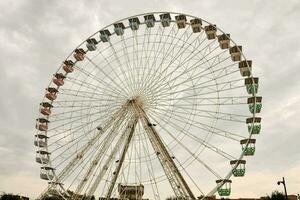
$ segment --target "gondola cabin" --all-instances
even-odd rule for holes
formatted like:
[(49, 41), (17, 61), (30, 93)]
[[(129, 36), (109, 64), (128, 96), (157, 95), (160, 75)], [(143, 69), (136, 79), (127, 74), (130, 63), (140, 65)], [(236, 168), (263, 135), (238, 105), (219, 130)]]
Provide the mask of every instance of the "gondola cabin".
[(95, 51), (97, 48), (97, 46), (96, 46), (98, 43), (96, 39), (94, 38), (90, 38), (86, 40), (86, 43), (87, 41), (86, 46), (89, 51)]
[(190, 23), (194, 34), (195, 33), (201, 32), (202, 20), (197, 18), (196, 19), (192, 19), (191, 18)]
[(251, 95), (257, 94), (258, 90), (258, 85), (259, 87), (258, 83), (259, 79), (256, 77), (249, 77), (251, 78), (247, 78), (245, 79), (245, 83), (246, 89), (248, 94), (253, 94)]
[(247, 117), (246, 122), (248, 126), (248, 132), (251, 134), (259, 134), (261, 129), (261, 118), (259, 117), (250, 117), (252, 118), (248, 118)]
[(129, 23), (131, 30), (138, 30), (139, 28), (139, 26), (140, 22), (138, 17), (133, 17), (135, 18), (130, 18), (129, 21)]
[(241, 76), (249, 76), (251, 75), (252, 67), (252, 61), (250, 60), (242, 60), (244, 61), (240, 61), (239, 64), (239, 68)]
[(49, 121), (47, 119), (43, 118), (39, 118), (35, 121), (37, 121), (36, 126), (37, 129), (41, 131), (47, 131), (48, 129), (48, 125)]
[(49, 161), (49, 157), (50, 153), (44, 150), (40, 150), (36, 152), (36, 162), (42, 164), (47, 164)]
[(149, 28), (154, 27), (155, 23), (156, 20), (154, 15), (152, 14), (148, 15), (145, 15), (144, 17), (146, 26)]
[(161, 23), (163, 27), (167, 27), (170, 26), (171, 18), (170, 13), (166, 13), (158, 15), (160, 16)]
[(255, 147), (256, 149), (255, 145), (256, 141), (255, 139), (244, 139), (240, 141), (240, 143), (242, 146), (242, 150), (245, 156), (253, 156), (255, 152)]
[(57, 89), (52, 87), (48, 87), (46, 90), (45, 98), (46, 97), (48, 99), (52, 101), (56, 99), (57, 97), (58, 90)]
[(100, 35), (100, 40), (103, 42), (108, 42), (110, 39), (111, 34), (109, 30), (107, 29), (99, 31)]
[(240, 61), (241, 59), (242, 46), (234, 46), (229, 49), (229, 50), (231, 57), (232, 61)]
[(249, 111), (253, 114), (255, 113), (259, 113), (261, 112), (262, 104), (262, 97), (251, 97), (249, 98), (248, 98), (247, 102), (249, 107)]
[(64, 83), (64, 79), (67, 77), (61, 73), (56, 73), (55, 75), (54, 73), (53, 83), (59, 87), (63, 85)]
[(221, 34), (223, 35), (219, 35), (218, 38), (219, 45), (221, 49), (228, 49), (230, 44), (230, 34)]
[(55, 169), (51, 167), (45, 166), (46, 167), (41, 167), (40, 176), (41, 179), (46, 180), (52, 180), (54, 177), (54, 171)]
[(210, 25), (204, 27), (208, 41), (209, 40), (215, 39), (217, 34), (217, 30), (216, 25), (214, 25), (210, 24)]
[(220, 180), (216, 180), (216, 184), (217, 183), (219, 187), (218, 187), (217, 191), (220, 196), (229, 196), (231, 192), (231, 185), (232, 181), (228, 179), (218, 179)]
[(64, 61), (63, 65), (63, 69), (66, 73), (70, 73), (73, 72), (74, 68), (73, 70), (74, 62), (71, 60), (67, 60), (65, 61)]
[(245, 167), (246, 161), (244, 160), (232, 160), (231, 162), (230, 160), (230, 164), (232, 167), (232, 174), (236, 177), (243, 177), (245, 174)]
[(46, 135), (42, 134), (38, 134), (36, 135), (35, 136), (34, 145), (38, 147), (42, 147), (42, 148), (47, 146), (47, 142), (48, 138)]
[(117, 23), (115, 24), (114, 25), (114, 29), (115, 33), (119, 36), (124, 34), (124, 31), (125, 27), (123, 23)]
[(80, 61), (84, 60), (85, 56), (85, 51), (81, 48), (75, 50), (73, 55), (76, 60), (76, 61)]
[(40, 112), (42, 114), (46, 116), (49, 116), (51, 113), (51, 108), (53, 107), (50, 103), (46, 102), (44, 102), (39, 105), (41, 105)]
[(181, 29), (186, 27), (186, 22), (187, 20), (185, 15), (178, 15), (176, 16), (175, 17), (175, 18), (178, 29)]

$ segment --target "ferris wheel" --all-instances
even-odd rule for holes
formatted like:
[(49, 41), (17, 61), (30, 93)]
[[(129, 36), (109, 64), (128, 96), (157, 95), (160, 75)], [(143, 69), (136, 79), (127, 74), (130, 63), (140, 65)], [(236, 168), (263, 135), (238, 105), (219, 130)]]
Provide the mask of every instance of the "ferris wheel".
[(242, 46), (238, 45), (231, 39), (230, 34), (224, 32), (215, 25), (200, 18), (180, 13), (164, 12), (154, 12), (129, 17), (108, 25), (85, 40), (64, 60), (46, 89), (36, 124), (37, 131), (34, 142), (37, 147), (36, 162), (41, 164), (40, 178), (48, 181), (48, 186), (41, 196), (58, 195), (65, 199), (88, 199), (94, 196), (104, 199), (164, 199), (168, 198), (185, 199), (205, 198), (216, 193), (222, 196), (229, 196), (231, 192), (231, 185), (234, 179), (245, 176), (246, 157), (255, 155), (255, 136), (261, 132), (261, 118), (257, 116), (262, 106), (262, 97), (258, 96), (258, 78), (252, 75), (252, 61), (247, 59), (242, 52)]

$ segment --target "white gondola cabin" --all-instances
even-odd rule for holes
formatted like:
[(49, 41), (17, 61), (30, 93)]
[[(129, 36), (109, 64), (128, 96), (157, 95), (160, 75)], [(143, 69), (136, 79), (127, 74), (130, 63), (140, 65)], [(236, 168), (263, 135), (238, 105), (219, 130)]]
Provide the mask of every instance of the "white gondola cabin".
[(207, 37), (208, 41), (209, 40), (215, 39), (217, 34), (217, 30), (216, 25), (214, 25), (210, 24), (210, 25), (204, 27)]
[(74, 62), (71, 60), (68, 60), (64, 61), (63, 69), (66, 73), (70, 73), (73, 72), (74, 68), (73, 70)]
[(255, 113), (259, 113), (261, 112), (262, 104), (262, 97), (251, 97), (249, 98), (248, 98), (247, 102), (249, 107), (249, 111), (253, 114)]
[(160, 16), (160, 19), (163, 27), (167, 27), (170, 26), (171, 18), (170, 13), (166, 13), (158, 15)]
[(59, 87), (63, 85), (64, 83), (64, 79), (67, 77), (61, 73), (56, 73), (55, 75), (54, 73), (53, 83)]
[(48, 125), (49, 121), (47, 119), (43, 118), (39, 118), (35, 121), (37, 121), (36, 126), (37, 129), (41, 131), (47, 131), (48, 129)]
[(124, 34), (124, 31), (125, 27), (123, 23), (117, 23), (115, 24), (114, 25), (114, 29), (115, 33), (119, 36)]
[(191, 18), (190, 23), (194, 34), (195, 33), (201, 32), (202, 20), (197, 18), (196, 19), (192, 19)]
[(130, 18), (129, 21), (129, 23), (131, 30), (138, 30), (139, 28), (140, 21), (138, 17), (133, 17), (135, 18)]
[(97, 48), (97, 46), (96, 46), (98, 43), (96, 39), (94, 38), (90, 38), (86, 40), (86, 43), (87, 41), (86, 46), (89, 51), (95, 51)]
[(47, 146), (47, 142), (48, 138), (46, 135), (42, 134), (39, 134), (35, 135), (34, 145), (38, 147), (45, 147)]
[(46, 102), (42, 102), (44, 103), (40, 103), (41, 107), (40, 109), (40, 113), (46, 116), (49, 116), (51, 113), (51, 108), (53, 108), (53, 107), (50, 103)]
[(186, 27), (186, 23), (187, 19), (186, 16), (181, 14), (182, 15), (179, 15), (175, 16), (175, 18), (178, 29), (181, 29)]
[(85, 56), (85, 52), (86, 53), (82, 48), (77, 49), (75, 50), (73, 55), (76, 60), (76, 61), (80, 61), (84, 60)]
[(242, 46), (234, 46), (229, 49), (229, 50), (231, 57), (232, 61), (240, 61), (241, 59)]
[(108, 42), (110, 39), (111, 34), (109, 30), (107, 29), (99, 31), (100, 35), (100, 40), (103, 42)]
[(144, 17), (146, 26), (149, 28), (154, 27), (156, 20), (154, 15), (152, 14), (148, 15), (145, 15)]
[(47, 164), (49, 161), (49, 157), (50, 153), (44, 150), (38, 150), (40, 151), (36, 151), (36, 162), (42, 164)]
[[(254, 139), (244, 139), (240, 141), (240, 143), (242, 146), (242, 150), (245, 156), (253, 156), (255, 152), (256, 148), (255, 146), (256, 140)], [(248, 143), (248, 147), (247, 145)]]
[(58, 90), (57, 89), (52, 87), (48, 87), (47, 89), (46, 87), (46, 92), (45, 97), (50, 100), (52, 101), (56, 99), (57, 97)]
[(231, 162), (230, 160), (230, 164), (232, 167), (232, 174), (236, 177), (243, 177), (245, 174), (245, 167), (246, 161), (244, 160), (232, 160)]
[(41, 167), (40, 176), (41, 179), (48, 180), (52, 180), (54, 177), (54, 171), (55, 169), (51, 167), (45, 166), (47, 167)]
[(223, 35), (219, 35), (218, 38), (219, 45), (221, 49), (228, 49), (230, 44), (230, 34), (221, 34)]
[(261, 118), (259, 117), (250, 117), (252, 118), (248, 118), (247, 117), (246, 122), (248, 126), (248, 130), (250, 134), (259, 134), (261, 129)]
[(218, 187), (217, 191), (220, 196), (229, 196), (231, 192), (231, 185), (232, 181), (228, 179), (218, 179), (220, 180), (216, 180), (216, 184), (217, 183), (219, 187)]
[(251, 78), (247, 78), (245, 79), (245, 83), (246, 89), (248, 94), (252, 94), (253, 95), (257, 93), (258, 91), (258, 85), (259, 87), (258, 83), (259, 79), (256, 77), (249, 77)]
[(242, 60), (244, 61), (240, 61), (239, 64), (239, 68), (241, 76), (249, 76), (251, 75), (252, 67), (252, 61), (250, 60)]

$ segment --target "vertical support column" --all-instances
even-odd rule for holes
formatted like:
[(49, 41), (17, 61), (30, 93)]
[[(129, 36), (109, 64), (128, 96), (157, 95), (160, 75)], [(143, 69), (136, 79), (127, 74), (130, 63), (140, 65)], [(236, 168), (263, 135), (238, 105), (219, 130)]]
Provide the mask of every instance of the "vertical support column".
[(176, 196), (180, 198), (195, 199), (196, 199), (191, 190), (187, 184), (172, 158), (168, 152), (159, 135), (153, 126), (151, 126), (151, 123), (148, 117), (143, 109), (137, 104), (135, 104), (135, 107), (144, 125), (144, 127), (149, 137), (150, 141), (163, 168), (165, 172), (169, 182)]
[(121, 168), (125, 158), (126, 153), (129, 147), (130, 142), (132, 138), (136, 125), (138, 121), (138, 116), (136, 115), (134, 115), (132, 119), (129, 123), (126, 129), (129, 133), (129, 135), (126, 140), (122, 151), (121, 157), (119, 161), (115, 171), (114, 172), (113, 178), (109, 187), (106, 197), (107, 200), (111, 199), (110, 198), (114, 187), (119, 174)]

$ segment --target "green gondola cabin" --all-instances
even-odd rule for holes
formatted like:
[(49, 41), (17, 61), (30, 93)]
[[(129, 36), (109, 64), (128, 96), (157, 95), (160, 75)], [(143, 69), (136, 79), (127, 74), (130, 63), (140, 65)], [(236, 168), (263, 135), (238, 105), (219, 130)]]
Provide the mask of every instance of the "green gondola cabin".
[(210, 24), (210, 25), (204, 27), (208, 41), (209, 40), (215, 39), (217, 34), (217, 30), (216, 25), (214, 25)]
[(194, 34), (195, 33), (201, 32), (202, 22), (202, 20), (197, 18), (193, 19), (192, 20), (191, 18), (190, 23)]
[(187, 20), (185, 15), (178, 15), (176, 16), (175, 17), (175, 18), (178, 29), (181, 29), (186, 27), (186, 24)]
[(251, 95), (257, 94), (258, 90), (258, 85), (259, 87), (258, 81), (259, 83), (259, 78), (255, 77), (249, 77), (251, 78), (246, 78), (245, 81), (246, 91), (247, 89), (248, 94), (253, 94)]
[(259, 117), (250, 117), (252, 118), (248, 118), (247, 117), (246, 122), (248, 126), (248, 130), (250, 134), (259, 134), (261, 129), (261, 118)]
[(98, 43), (96, 39), (94, 38), (90, 38), (86, 40), (86, 43), (87, 41), (86, 46), (89, 51), (95, 51), (97, 48), (97, 46), (96, 46)]
[(230, 164), (232, 167), (232, 174), (236, 177), (243, 177), (245, 174), (245, 167), (246, 161), (244, 160), (232, 160), (231, 162), (230, 160)]
[(80, 61), (84, 60), (86, 52), (81, 48), (75, 50), (73, 55), (76, 60), (76, 61)]
[(65, 61), (64, 61), (63, 65), (63, 69), (66, 73), (70, 73), (73, 72), (74, 68), (73, 70), (74, 62), (71, 60), (67, 60)]
[(248, 98), (247, 102), (249, 107), (249, 111), (253, 114), (255, 113), (259, 113), (261, 112), (262, 104), (262, 97), (251, 97), (249, 98)]
[(230, 44), (230, 34), (221, 34), (223, 35), (219, 35), (218, 38), (219, 45), (221, 49), (228, 49)]
[(228, 179), (218, 179), (220, 180), (216, 180), (216, 184), (217, 183), (219, 187), (218, 187), (217, 191), (220, 197), (221, 196), (229, 196), (231, 192), (231, 185), (232, 181)]
[(163, 14), (158, 15), (160, 16), (160, 19), (163, 27), (167, 27), (171, 25), (170, 24), (171, 18), (170, 13), (165, 13)]
[(244, 154), (244, 156), (253, 156), (255, 152), (256, 148), (255, 146), (256, 140), (257, 139), (244, 139), (240, 141), (240, 143), (242, 146), (242, 150)]
[(234, 47), (230, 47), (229, 50), (231, 57), (232, 61), (240, 61), (241, 59), (242, 46), (232, 46)]

